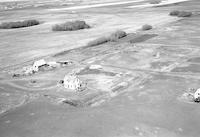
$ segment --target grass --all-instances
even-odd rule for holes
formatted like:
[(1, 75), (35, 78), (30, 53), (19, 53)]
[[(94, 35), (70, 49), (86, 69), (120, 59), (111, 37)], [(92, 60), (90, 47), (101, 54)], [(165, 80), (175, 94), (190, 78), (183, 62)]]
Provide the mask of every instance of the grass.
[(172, 11), (168, 14), (171, 16), (184, 17), (188, 17), (192, 16), (192, 12), (185, 11), (181, 11), (176, 10)]
[(24, 21), (10, 22), (4, 22), (0, 24), (0, 29), (11, 29), (20, 28), (34, 26), (34, 25), (38, 25), (41, 23), (39, 21), (35, 20), (24, 20)]
[(130, 40), (128, 41), (131, 43), (140, 43), (155, 37), (159, 35), (155, 34), (141, 34), (143, 35), (134, 34)]
[(142, 30), (146, 31), (147, 30), (151, 30), (153, 27), (150, 25), (146, 24), (142, 26)]
[(117, 40), (122, 38), (126, 36), (127, 36), (126, 32), (119, 30), (115, 32), (110, 35), (109, 40), (115, 42), (113, 41), (117, 41)]
[(110, 41), (115, 42), (120, 39), (126, 36), (127, 36), (126, 32), (119, 30), (115, 32), (110, 35), (111, 36), (105, 37), (101, 37), (94, 40), (88, 43), (87, 46), (91, 47), (92, 46), (96, 46), (102, 44), (103, 44)]
[(77, 20), (78, 21), (74, 21), (66, 22), (61, 24), (57, 24), (52, 27), (52, 30), (55, 31), (73, 31), (83, 29), (89, 28), (91, 27), (87, 24), (86, 23), (85, 21), (81, 21)]

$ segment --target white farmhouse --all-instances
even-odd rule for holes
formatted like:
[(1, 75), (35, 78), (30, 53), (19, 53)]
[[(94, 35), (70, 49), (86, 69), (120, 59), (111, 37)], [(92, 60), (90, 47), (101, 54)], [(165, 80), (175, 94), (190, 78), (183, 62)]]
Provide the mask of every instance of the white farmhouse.
[(85, 83), (78, 78), (75, 74), (69, 74), (65, 76), (64, 79), (64, 87), (71, 90), (80, 91), (84, 90), (86, 87), (86, 83)]
[(42, 60), (35, 61), (32, 67), (35, 72), (36, 72), (40, 69), (38, 68), (46, 64), (46, 61), (44, 59), (40, 59)]

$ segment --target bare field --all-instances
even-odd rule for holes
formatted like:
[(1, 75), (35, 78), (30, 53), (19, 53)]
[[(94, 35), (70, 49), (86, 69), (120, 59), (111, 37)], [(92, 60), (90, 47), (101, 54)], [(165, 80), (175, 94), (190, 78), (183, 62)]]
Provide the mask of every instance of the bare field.
[[(12, 29), (0, 29), (0, 123), (0, 137), (112, 137), (195, 137), (199, 136), (200, 121), (199, 119), (200, 109), (198, 104), (182, 96), (186, 93), (199, 88), (200, 80), (199, 48), (200, 20), (199, 12), (200, 4), (198, 0), (185, 1), (180, 3), (160, 6), (154, 6), (142, 7), (151, 1), (130, 1), (119, 4), (121, 1), (94, 1), (88, 6), (89, 1), (77, 2), (75, 6), (70, 6), (36, 7), (8, 10), (0, 12), (0, 19), (6, 22), (20, 21), (30, 19), (35, 19), (40, 21), (39, 25), (24, 28)], [(38, 59), (45, 59), (45, 61), (68, 62), (72, 62), (62, 66), (50, 68), (44, 68), (29, 75), (18, 75), (13, 76)], [(79, 79), (87, 83), (86, 88), (82, 91), (73, 91), (64, 87), (61, 82), (65, 75), (72, 72), (76, 74)], [(52, 26), (75, 20), (84, 20), (91, 28), (72, 31), (52, 31)], [(121, 37), (116, 36), (115, 40), (109, 40), (99, 44), (93, 45), (87, 43), (99, 38), (112, 36), (115, 31), (120, 32), (124, 31), (125, 35)], [(171, 10), (190, 11), (194, 15), (185, 18), (169, 16)], [(141, 27), (146, 24), (152, 25), (152, 29), (143, 31)]]

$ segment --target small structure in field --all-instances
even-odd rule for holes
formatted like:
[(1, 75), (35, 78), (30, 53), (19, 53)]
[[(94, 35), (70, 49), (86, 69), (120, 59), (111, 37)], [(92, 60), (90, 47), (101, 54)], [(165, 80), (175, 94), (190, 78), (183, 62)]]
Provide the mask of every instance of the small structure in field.
[(76, 91), (83, 91), (86, 87), (86, 83), (80, 80), (77, 76), (78, 75), (73, 74), (69, 74), (65, 76), (63, 82), (65, 88)]
[(32, 66), (27, 66), (29, 67), (23, 67), (23, 70), (22, 70), (25, 76), (26, 75), (30, 75), (34, 73), (35, 73), (35, 72)]
[(52, 68), (60, 67), (60, 64), (54, 61), (49, 61), (51, 62), (47, 62), (47, 65)]
[(102, 69), (102, 66), (100, 65), (95, 65), (97, 64), (93, 65), (90, 65), (89, 69)]

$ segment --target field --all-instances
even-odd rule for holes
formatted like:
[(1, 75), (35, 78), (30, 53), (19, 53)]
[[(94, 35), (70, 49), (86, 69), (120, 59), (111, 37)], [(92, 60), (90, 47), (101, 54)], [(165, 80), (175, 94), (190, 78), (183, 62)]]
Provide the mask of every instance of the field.
[[(200, 40), (200, 1), (196, 0), (183, 1), (177, 0), (160, 1), (150, 0), (137, 0), (129, 1), (109, 0), (91, 1), (87, 0), (79, 1), (73, 0), (69, 2), (65, 0), (53, 1), (48, 0), (40, 1), (38, 0), (9, 2), (5, 0), (0, 3), (0, 16), (1, 22), (18, 22), (28, 20), (38, 20), (40, 24), (32, 26), (9, 29), (0, 29), (0, 137), (136, 137), (140, 136), (147, 137), (198, 137), (200, 133), (200, 122), (199, 118), (200, 110), (200, 104), (193, 101), (184, 95), (189, 92), (194, 93), (200, 86), (200, 58), (199, 54), (200, 50), (199, 46)], [(64, 87), (61, 82), (67, 74), (74, 72), (81, 80), (87, 83), (86, 88), (82, 91), (73, 91)], [(69, 22), (77, 21), (78, 20), (84, 21), (90, 26), (86, 28), (77, 29), (73, 31), (53, 31), (52, 26)], [(60, 62), (51, 68), (44, 66), (38, 71), (27, 75), (23, 74), (28, 67), (36, 61), (42, 59), (48, 62)], [(188, 11), (193, 14), (187, 17), (170, 16), (170, 11)]]

